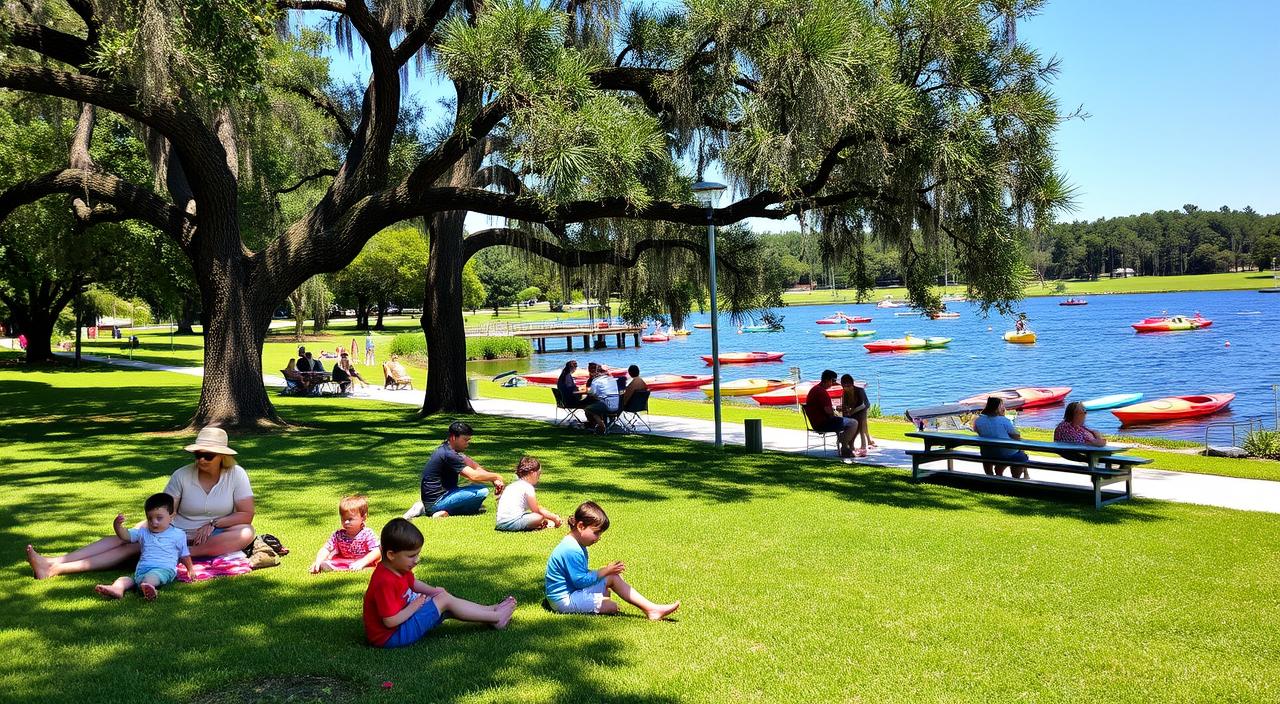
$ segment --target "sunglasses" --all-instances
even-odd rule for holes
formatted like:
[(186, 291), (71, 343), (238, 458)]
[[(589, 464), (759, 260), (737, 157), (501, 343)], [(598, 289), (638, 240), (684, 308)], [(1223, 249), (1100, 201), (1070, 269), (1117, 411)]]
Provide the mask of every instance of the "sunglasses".
[(209, 452), (194, 452), (194, 457), (200, 460), (211, 461), (218, 457), (219, 455), (215, 453)]

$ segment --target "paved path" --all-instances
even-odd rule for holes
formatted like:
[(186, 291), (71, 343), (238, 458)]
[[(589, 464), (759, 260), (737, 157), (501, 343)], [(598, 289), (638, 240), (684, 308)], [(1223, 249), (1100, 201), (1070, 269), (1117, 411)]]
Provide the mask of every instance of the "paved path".
[[(1280, 482), (1140, 468), (1134, 471), (1134, 493), (1137, 497), (1246, 510), (1280, 513)], [(645, 416), (654, 435), (710, 443), (714, 441), (714, 425), (712, 421), (668, 416)], [(472, 403), (477, 413), (514, 417), (547, 422), (554, 422), (555, 410), (554, 404), (496, 399), (478, 399)], [(905, 450), (919, 445), (900, 441), (878, 440), (879, 447), (856, 463), (910, 470), (911, 462)], [(389, 391), (377, 386), (356, 387), (353, 398), (421, 406), (425, 393), (421, 390)], [(764, 427), (764, 444), (767, 449), (784, 452), (803, 453), (806, 447), (804, 431)], [(168, 371), (199, 377), (203, 375), (203, 367), (178, 367), (117, 358), (108, 359), (85, 354), (84, 359), (138, 369)], [(724, 443), (731, 445), (745, 445), (744, 428), (737, 424), (725, 424), (722, 429)], [(1063, 473), (1056, 483), (1089, 486), (1089, 480), (1083, 476)], [(981, 467), (978, 463), (956, 462), (957, 471), (981, 474)], [(834, 452), (816, 449), (811, 452), (813, 457), (839, 461)], [(285, 384), (281, 376), (263, 375), (267, 386), (281, 387)]]

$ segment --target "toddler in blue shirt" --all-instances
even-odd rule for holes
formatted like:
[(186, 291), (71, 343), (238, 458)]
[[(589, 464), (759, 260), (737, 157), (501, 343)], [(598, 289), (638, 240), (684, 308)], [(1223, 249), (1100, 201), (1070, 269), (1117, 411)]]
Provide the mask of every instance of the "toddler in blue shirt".
[(547, 603), (552, 610), (559, 613), (596, 614), (617, 614), (620, 606), (610, 598), (610, 590), (625, 601), (642, 610), (651, 621), (664, 619), (680, 607), (679, 601), (668, 604), (655, 604), (643, 596), (620, 576), (626, 566), (621, 562), (613, 562), (595, 570), (589, 569), (587, 547), (596, 543), (609, 526), (609, 518), (596, 503), (588, 501), (578, 507), (569, 522), (570, 532), (554, 549), (547, 563), (545, 585)]
[(123, 541), (140, 544), (141, 554), (133, 577), (122, 576), (110, 585), (96, 585), (95, 590), (102, 596), (114, 599), (122, 598), (124, 593), (136, 585), (148, 601), (156, 599), (158, 588), (176, 579), (178, 562), (182, 562), (190, 574), (193, 569), (185, 531), (171, 525), (175, 507), (174, 497), (166, 493), (157, 493), (147, 499), (144, 506), (146, 517), (145, 529), (124, 529), (125, 514), (117, 514), (113, 524), (116, 535)]

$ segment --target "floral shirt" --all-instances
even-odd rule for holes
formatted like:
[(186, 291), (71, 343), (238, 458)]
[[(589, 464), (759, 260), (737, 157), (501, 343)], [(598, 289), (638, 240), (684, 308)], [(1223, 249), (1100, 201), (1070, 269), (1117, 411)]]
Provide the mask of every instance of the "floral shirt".
[(1067, 421), (1063, 421), (1056, 426), (1054, 433), (1054, 441), (1059, 443), (1080, 444), (1089, 444), (1093, 442), (1094, 438), (1092, 434), (1084, 427), (1075, 425)]
[(376, 534), (366, 526), (354, 536), (348, 536), (343, 529), (339, 529), (333, 533), (325, 545), (325, 549), (333, 552), (339, 557), (349, 559), (360, 559), (371, 552), (380, 548), (380, 542)]

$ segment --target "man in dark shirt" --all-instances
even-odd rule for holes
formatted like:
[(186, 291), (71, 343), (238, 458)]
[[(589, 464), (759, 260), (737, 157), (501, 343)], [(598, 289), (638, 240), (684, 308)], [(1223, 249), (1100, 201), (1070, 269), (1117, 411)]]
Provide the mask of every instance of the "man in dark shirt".
[(818, 432), (837, 432), (839, 440), (839, 453), (841, 457), (852, 457), (854, 453), (852, 444), (858, 428), (857, 421), (851, 418), (843, 418), (835, 413), (829, 389), (837, 383), (837, 372), (828, 369), (823, 371), (820, 383), (812, 387), (808, 393), (804, 406), (804, 410), (812, 429)]
[(470, 443), (473, 431), (469, 423), (455, 422), (449, 426), (448, 437), (432, 454), (425, 464), (421, 477), (420, 498), (403, 516), (407, 521), (424, 514), (440, 519), (451, 515), (471, 515), (479, 512), (489, 492), (488, 488), (470, 484), (462, 487), (458, 486), (459, 474), (474, 482), (493, 483), (495, 496), (501, 495), (505, 485), (500, 475), (486, 470), (474, 460), (462, 453)]
[(319, 360), (314, 358), (311, 352), (306, 352), (305, 357), (308, 363), (309, 371), (314, 372), (323, 372), (324, 368), (322, 362)]
[(307, 354), (303, 346), (299, 346), (296, 365), (297, 372), (311, 372), (311, 367), (310, 362), (307, 358)]

